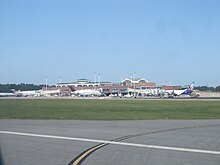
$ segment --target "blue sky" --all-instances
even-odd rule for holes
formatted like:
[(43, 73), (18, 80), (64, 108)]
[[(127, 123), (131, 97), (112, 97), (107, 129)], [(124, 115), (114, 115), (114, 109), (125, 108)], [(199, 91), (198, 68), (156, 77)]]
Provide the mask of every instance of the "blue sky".
[(30, 83), (41, 84), (45, 83), (45, 76), (50, 84), (54, 84), (59, 81), (58, 77), (62, 77), (62, 82), (70, 82), (80, 78), (86, 78), (93, 80), (94, 72), (101, 74), (101, 80), (108, 81), (119, 82), (123, 78), (131, 77), (134, 72), (136, 77), (143, 77), (150, 81), (160, 84), (178, 84), (183, 85), (188, 84), (193, 81), (198, 85), (204, 85), (215, 86), (220, 85), (220, 1), (216, 0), (121, 0), (4, 0), (0, 0), (0, 83)]

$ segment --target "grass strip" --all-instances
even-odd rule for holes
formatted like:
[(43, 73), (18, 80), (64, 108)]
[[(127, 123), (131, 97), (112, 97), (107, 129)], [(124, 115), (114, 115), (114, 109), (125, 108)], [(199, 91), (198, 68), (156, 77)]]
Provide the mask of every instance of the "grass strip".
[(178, 100), (172, 101), (174, 100), (100, 100), (72, 99), (68, 100), (62, 99), (0, 99), (0, 119), (42, 119), (83, 120), (143, 120), (176, 119), (220, 119), (220, 101), (207, 101), (193, 100), (185, 101)]

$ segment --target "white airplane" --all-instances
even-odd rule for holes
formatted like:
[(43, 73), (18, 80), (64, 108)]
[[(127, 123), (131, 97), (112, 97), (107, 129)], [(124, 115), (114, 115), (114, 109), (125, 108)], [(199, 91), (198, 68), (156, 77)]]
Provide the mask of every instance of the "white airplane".
[(0, 97), (6, 97), (15, 96), (15, 94), (13, 93), (0, 93)]
[(102, 94), (100, 90), (92, 89), (85, 89), (77, 90), (71, 86), (68, 87), (71, 89), (71, 93), (74, 95), (83, 96), (101, 96)]
[(194, 87), (194, 82), (192, 82), (192, 83), (185, 88), (186, 89), (174, 90), (167, 90), (163, 91), (162, 95), (163, 93), (163, 95), (174, 96), (187, 95), (191, 95), (193, 91)]
[(34, 90), (26, 91), (22, 91), (18, 90), (20, 91), (15, 91), (13, 88), (12, 90), (15, 96), (20, 96), (24, 97), (31, 96), (40, 96), (41, 94), (41, 90)]
[(84, 89), (80, 90), (77, 90), (73, 92), (73, 94), (81, 96), (100, 96), (103, 94), (98, 90), (88, 89), (82, 90)]
[(55, 95), (53, 96), (57, 95), (57, 97), (60, 93), (60, 89), (57, 89), (53, 90), (46, 90), (48, 91), (44, 90), (41, 90), (40, 92), (41, 96), (48, 96)]

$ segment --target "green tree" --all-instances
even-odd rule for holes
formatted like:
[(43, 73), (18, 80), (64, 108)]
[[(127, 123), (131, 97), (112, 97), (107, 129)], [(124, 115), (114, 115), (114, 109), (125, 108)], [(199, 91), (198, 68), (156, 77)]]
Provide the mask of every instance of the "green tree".
[(215, 89), (215, 91), (220, 92), (220, 86), (217, 86)]
[(12, 92), (12, 89), (17, 90), (15, 91), (19, 90), (23, 91), (30, 90), (37, 90), (42, 89), (43, 86), (46, 86), (44, 85), (39, 85), (29, 84), (22, 83), (18, 84), (0, 84), (0, 92), (8, 93)]

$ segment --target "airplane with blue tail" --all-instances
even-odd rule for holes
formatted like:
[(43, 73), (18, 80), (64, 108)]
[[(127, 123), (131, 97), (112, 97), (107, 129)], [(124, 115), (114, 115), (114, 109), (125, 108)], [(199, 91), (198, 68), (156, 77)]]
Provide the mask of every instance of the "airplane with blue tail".
[(175, 96), (186, 95), (191, 95), (194, 89), (194, 82), (192, 82), (192, 83), (185, 88), (186, 89), (177, 90), (173, 90), (173, 92)]
[(183, 89), (175, 90), (167, 90), (163, 91), (162, 95), (164, 96), (171, 97), (179, 96), (184, 95), (192, 96), (192, 95), (194, 88), (194, 82), (193, 82), (189, 85), (187, 85), (187, 87)]

